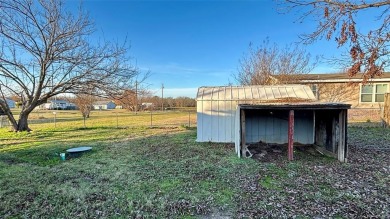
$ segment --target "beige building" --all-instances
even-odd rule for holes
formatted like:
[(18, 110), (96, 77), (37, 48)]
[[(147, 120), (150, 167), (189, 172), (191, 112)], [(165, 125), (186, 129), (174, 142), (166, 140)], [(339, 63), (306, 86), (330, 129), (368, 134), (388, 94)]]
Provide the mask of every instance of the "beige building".
[(351, 104), (352, 108), (349, 112), (349, 121), (379, 121), (384, 102), (384, 94), (390, 92), (390, 73), (385, 73), (379, 77), (371, 79), (368, 82), (364, 83), (361, 75), (350, 77), (345, 73), (339, 73), (335, 74), (309, 74), (300, 76), (299, 83), (309, 85), (317, 99), (322, 102), (339, 102)]
[(363, 80), (360, 74), (354, 77), (350, 77), (344, 73), (340, 73), (336, 74), (309, 74), (300, 76), (300, 83), (310, 85), (314, 94), (319, 101), (330, 102), (340, 102), (352, 104), (352, 108), (378, 108), (382, 106), (384, 101), (384, 94), (390, 91), (390, 73), (385, 73), (381, 76), (376, 78), (370, 79), (367, 83), (363, 84)]

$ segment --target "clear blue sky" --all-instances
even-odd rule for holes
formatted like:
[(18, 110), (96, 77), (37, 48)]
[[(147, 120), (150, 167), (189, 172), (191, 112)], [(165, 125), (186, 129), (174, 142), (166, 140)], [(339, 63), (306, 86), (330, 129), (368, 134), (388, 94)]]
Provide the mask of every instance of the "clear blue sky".
[[(152, 89), (156, 90), (156, 95), (160, 95), (159, 88), (163, 82), (165, 96), (184, 96), (195, 97), (197, 87), (204, 86), (225, 85), (230, 82), (237, 84), (231, 75), (236, 74), (240, 59), (247, 50), (249, 44), (259, 45), (268, 37), (271, 42), (275, 42), (282, 47), (288, 44), (300, 41), (297, 35), (314, 30), (313, 22), (296, 23), (298, 16), (293, 14), (279, 14), (276, 9), (278, 7), (275, 2), (270, 0), (245, 1), (165, 1), (103, 0), (86, 0), (82, 3), (84, 9), (94, 21), (98, 30), (97, 34), (109, 40), (123, 40), (127, 37), (131, 45), (130, 55), (139, 68), (145, 71), (149, 70), (152, 74), (147, 81)], [(319, 42), (306, 48), (313, 55), (324, 55), (328, 57), (340, 54), (333, 42)], [(313, 71), (316, 73), (336, 71), (326, 64), (322, 64)], [(79, 1), (72, 1), (73, 5)]]

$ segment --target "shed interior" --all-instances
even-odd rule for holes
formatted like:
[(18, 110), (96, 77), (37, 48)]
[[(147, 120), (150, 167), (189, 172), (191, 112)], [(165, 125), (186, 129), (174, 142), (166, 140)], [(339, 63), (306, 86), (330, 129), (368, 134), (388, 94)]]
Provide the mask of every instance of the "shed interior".
[(347, 104), (310, 104), (297, 104), (267, 105), (239, 105), (240, 120), (239, 131), (236, 136), (240, 138), (236, 143), (236, 151), (239, 156), (248, 156), (248, 144), (259, 143), (286, 145), (291, 148), (291, 152), (287, 155), (293, 159), (292, 151), (292, 147), (304, 145), (313, 145), (319, 152), (338, 158), (341, 162), (346, 162), (347, 154), (347, 109), (351, 106)]

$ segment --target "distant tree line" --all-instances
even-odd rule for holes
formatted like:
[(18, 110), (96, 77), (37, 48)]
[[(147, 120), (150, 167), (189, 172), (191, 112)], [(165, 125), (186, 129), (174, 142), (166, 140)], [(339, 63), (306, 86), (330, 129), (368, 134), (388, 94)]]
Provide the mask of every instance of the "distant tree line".
[[(162, 98), (158, 96), (152, 95), (147, 90), (143, 90), (138, 92), (132, 91), (126, 92), (121, 96), (115, 100), (116, 104), (121, 106), (125, 109), (132, 111), (136, 111), (143, 110), (147, 109), (158, 110), (170, 108), (187, 107), (196, 107), (196, 101), (194, 98), (186, 97), (175, 97), (177, 98), (170, 97)], [(146, 107), (145, 104), (149, 104)]]
[(177, 98), (170, 97), (162, 98), (158, 96), (152, 95), (151, 96), (151, 92), (145, 89), (136, 91), (134, 90), (128, 90), (112, 99), (100, 98), (95, 96), (83, 94), (84, 95), (76, 95), (73, 97), (69, 97), (65, 98), (71, 103), (75, 104), (85, 118), (89, 117), (90, 112), (93, 108), (92, 106), (94, 102), (104, 100), (110, 100), (114, 102), (118, 106), (124, 109), (131, 111), (154, 110), (165, 110), (173, 108), (196, 107), (196, 101), (194, 98), (186, 97), (175, 97)]
[(148, 97), (144, 99), (146, 103), (147, 102), (153, 103), (153, 105), (157, 108), (162, 106), (164, 106), (164, 108), (186, 107), (196, 107), (196, 101), (194, 98), (186, 97), (178, 97), (174, 98), (172, 97), (162, 98), (158, 96), (154, 96), (152, 97)]

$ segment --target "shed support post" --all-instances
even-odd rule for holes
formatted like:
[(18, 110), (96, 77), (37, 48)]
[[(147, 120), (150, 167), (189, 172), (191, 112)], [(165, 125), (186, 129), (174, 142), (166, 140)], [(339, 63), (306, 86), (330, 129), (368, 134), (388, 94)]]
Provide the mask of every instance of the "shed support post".
[(242, 157), (246, 157), (246, 153), (247, 147), (245, 146), (246, 142), (245, 135), (246, 135), (245, 128), (245, 110), (241, 110), (241, 155)]
[(246, 151), (247, 149), (246, 144), (246, 140), (245, 135), (246, 137), (246, 132), (245, 125), (246, 127), (245, 116), (245, 110), (241, 110), (241, 140), (241, 146), (240, 148), (242, 157), (246, 158)]
[(288, 160), (291, 161), (293, 160), (293, 151), (294, 133), (294, 110), (290, 110), (289, 112), (288, 129)]
[(346, 154), (347, 148), (347, 138), (346, 134), (347, 134), (346, 130), (347, 116), (347, 110), (341, 110), (339, 114), (339, 135), (338, 150), (337, 154), (338, 160), (342, 162), (346, 162), (347, 161), (346, 157), (347, 153)]

